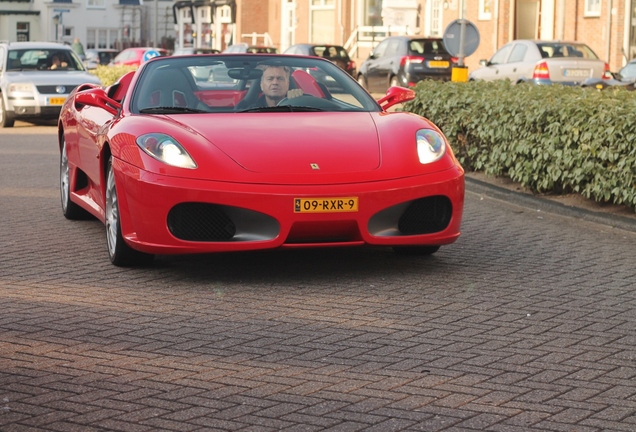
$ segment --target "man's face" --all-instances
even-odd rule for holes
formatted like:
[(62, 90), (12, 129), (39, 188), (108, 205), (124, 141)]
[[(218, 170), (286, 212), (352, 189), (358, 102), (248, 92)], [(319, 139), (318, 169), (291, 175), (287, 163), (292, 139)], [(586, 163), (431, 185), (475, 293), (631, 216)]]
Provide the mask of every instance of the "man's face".
[(289, 86), (288, 76), (283, 67), (268, 67), (263, 73), (261, 81), (261, 89), (266, 97), (276, 99), (282, 99), (286, 96)]

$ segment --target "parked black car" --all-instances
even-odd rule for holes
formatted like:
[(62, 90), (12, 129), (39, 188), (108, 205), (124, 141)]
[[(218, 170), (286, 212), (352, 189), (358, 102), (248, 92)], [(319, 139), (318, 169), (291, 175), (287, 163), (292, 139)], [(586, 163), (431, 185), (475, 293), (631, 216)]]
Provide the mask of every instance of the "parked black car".
[(610, 79), (587, 78), (581, 85), (584, 87), (592, 87), (598, 89), (604, 89), (610, 87), (623, 87), (628, 90), (635, 90), (636, 84), (636, 59), (633, 59), (627, 63), (619, 72), (612, 74), (614, 76)]
[(284, 54), (304, 55), (309, 56), (321, 57), (326, 59), (337, 65), (348, 73), (354, 78), (356, 75), (356, 64), (350, 57), (344, 47), (336, 45), (320, 44), (306, 44), (296, 44), (291, 46), (285, 50)]
[(394, 86), (410, 87), (414, 86), (423, 79), (433, 79), (447, 81), (451, 79), (453, 65), (457, 62), (457, 58), (452, 57), (447, 51), (441, 38), (427, 38), (419, 36), (391, 36), (383, 40), (371, 53), (368, 59), (361, 64), (357, 77), (359, 83), (370, 92), (385, 92), (389, 87)]

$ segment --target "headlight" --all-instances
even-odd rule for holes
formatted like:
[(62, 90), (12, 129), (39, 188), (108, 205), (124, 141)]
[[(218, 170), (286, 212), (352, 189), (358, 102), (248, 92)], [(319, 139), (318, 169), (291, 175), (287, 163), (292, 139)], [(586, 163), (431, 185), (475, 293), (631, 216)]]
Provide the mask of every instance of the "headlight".
[(417, 150), (420, 163), (425, 164), (431, 163), (436, 161), (444, 155), (446, 147), (445, 139), (436, 131), (428, 129), (421, 129), (416, 132), (416, 136)]
[(33, 85), (30, 83), (13, 83), (9, 85), (8, 90), (9, 93), (33, 93), (34, 89)]
[(154, 158), (169, 165), (182, 168), (193, 169), (198, 167), (191, 157), (178, 142), (168, 135), (155, 133), (139, 136), (136, 140), (137, 145), (148, 154)]

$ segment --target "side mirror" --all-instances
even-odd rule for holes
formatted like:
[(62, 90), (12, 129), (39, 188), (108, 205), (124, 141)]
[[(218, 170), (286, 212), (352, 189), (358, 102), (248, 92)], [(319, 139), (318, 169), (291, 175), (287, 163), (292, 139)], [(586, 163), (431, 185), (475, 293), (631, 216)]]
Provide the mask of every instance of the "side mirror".
[(402, 87), (397, 86), (393, 86), (388, 89), (384, 97), (378, 100), (379, 105), (380, 104), (384, 111), (397, 104), (409, 101), (414, 99), (416, 95), (413, 90)]
[(488, 60), (484, 59), (481, 59), (479, 62), (480, 65), (483, 66), (488, 66)]
[(116, 101), (120, 103), (124, 96), (127, 91), (131, 81), (136, 71), (131, 71), (120, 77), (116, 83), (112, 85), (105, 90), (107, 97)]
[(93, 88), (76, 93), (74, 97), (74, 102), (77, 109), (79, 109), (83, 106), (89, 106), (101, 108), (113, 115), (116, 115), (121, 106), (121, 104), (114, 100), (109, 98), (106, 93), (102, 88)]
[(375, 59), (376, 57), (375, 53), (373, 52), (370, 53), (368, 58), (371, 59)]

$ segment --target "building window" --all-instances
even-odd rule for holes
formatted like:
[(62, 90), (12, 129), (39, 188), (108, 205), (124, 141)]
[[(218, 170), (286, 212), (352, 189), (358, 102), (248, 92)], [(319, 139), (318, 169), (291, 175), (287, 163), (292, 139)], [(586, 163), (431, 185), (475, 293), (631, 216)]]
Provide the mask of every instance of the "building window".
[(491, 20), (492, 18), (492, 8), (493, 0), (479, 0), (479, 14), (478, 19), (481, 20)]
[(601, 14), (601, 0), (586, 0), (585, 5), (584, 16), (589, 17), (599, 17)]
[(311, 27), (311, 37), (310, 41), (316, 43), (334, 43), (335, 33), (335, 7), (334, 0), (311, 0), (311, 19), (310, 23)]
[(105, 9), (105, 0), (87, 0), (87, 9)]
[(16, 35), (19, 42), (29, 41), (29, 34), (30, 24), (27, 22), (17, 22), (16, 25), (17, 34)]
[(383, 26), (383, 20), (381, 15), (382, 9), (382, 0), (361, 0), (363, 6), (362, 6), (361, 10), (363, 15), (361, 21), (364, 26)]
[(433, 36), (441, 36), (442, 32), (442, 11), (441, 0), (434, 0), (431, 2), (430, 29), (430, 34)]
[(102, 48), (106, 48), (110, 49), (114, 48), (115, 41), (117, 40), (118, 29), (106, 29), (88, 28), (87, 33), (86, 48), (89, 49)]

